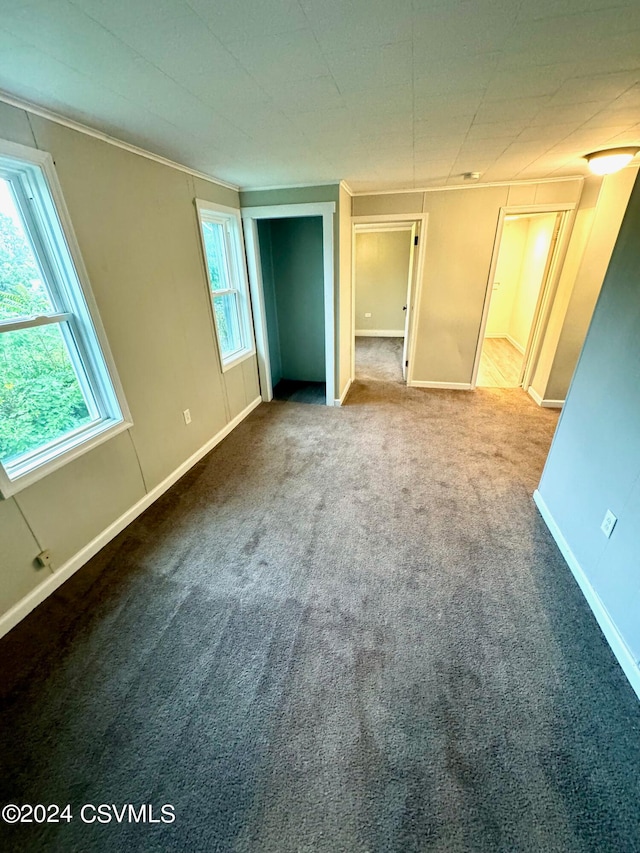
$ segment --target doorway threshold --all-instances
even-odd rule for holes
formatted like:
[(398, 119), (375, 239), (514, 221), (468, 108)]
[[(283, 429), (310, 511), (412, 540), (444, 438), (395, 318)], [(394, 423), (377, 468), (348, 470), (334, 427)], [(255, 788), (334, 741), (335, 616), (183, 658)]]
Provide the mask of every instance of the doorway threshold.
[(322, 382), (281, 379), (273, 389), (273, 399), (279, 401), (293, 402), (311, 404), (326, 405), (326, 384)]

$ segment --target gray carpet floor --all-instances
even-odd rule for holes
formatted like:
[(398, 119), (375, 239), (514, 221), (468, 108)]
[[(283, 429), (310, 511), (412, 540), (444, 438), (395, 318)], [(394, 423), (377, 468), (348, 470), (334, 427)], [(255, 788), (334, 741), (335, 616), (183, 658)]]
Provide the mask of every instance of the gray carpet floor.
[[(185, 477), (1, 642), (3, 714), (0, 785), (2, 802), (73, 804), (72, 823), (0, 827), (3, 851), (237, 851), (244, 853), (392, 853), (478, 851), (640, 851), (640, 708), (531, 500), (554, 431), (556, 413), (540, 409), (519, 390), (430, 391), (375, 377), (375, 352), (342, 409), (276, 402), (261, 406)], [(83, 803), (174, 805), (177, 818), (173, 824), (83, 824), (78, 815)], [(380, 375), (391, 368), (380, 345)]]
[(402, 370), (402, 356), (404, 339), (397, 337), (374, 337), (358, 336), (356, 340), (356, 377), (364, 383), (370, 380), (397, 383), (403, 383)]

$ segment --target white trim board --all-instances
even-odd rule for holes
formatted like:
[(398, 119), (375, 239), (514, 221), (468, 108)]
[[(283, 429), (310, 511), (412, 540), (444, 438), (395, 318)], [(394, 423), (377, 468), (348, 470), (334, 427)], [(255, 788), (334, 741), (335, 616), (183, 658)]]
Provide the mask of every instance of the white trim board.
[(601, 629), (611, 649), (635, 693), (640, 700), (640, 668), (616, 627), (602, 602), (590, 582), (568, 544), (539, 491), (536, 489), (533, 495), (533, 499), (543, 519), (581, 590)]
[(436, 389), (455, 390), (472, 390), (472, 387), (470, 383), (455, 383), (431, 381), (412, 380), (406, 384), (412, 387)]
[(342, 406), (350, 389), (353, 382), (353, 377), (350, 377), (340, 397), (335, 399), (335, 406)]
[(242, 219), (268, 219), (289, 218), (308, 217), (313, 216), (322, 217), (335, 214), (336, 210), (336, 201), (309, 203), (304, 202), (298, 203), (251, 206), (245, 206), (241, 208)]
[(372, 330), (360, 329), (362, 330), (355, 329), (355, 337), (399, 337), (404, 338), (404, 329), (398, 330)]
[(403, 222), (385, 222), (357, 223), (354, 227), (357, 234), (400, 232), (406, 231), (410, 232), (413, 231), (415, 221), (407, 221)]
[(262, 398), (258, 397), (167, 477), (99, 534), (59, 568), (0, 617), (0, 638), (7, 633), (50, 595), (153, 503), (208, 453), (216, 446), (262, 402)]
[(4, 90), (0, 89), (0, 101), (16, 108), (21, 109), (53, 122), (143, 157), (193, 176), (213, 183), (225, 188), (239, 192), (239, 186), (209, 174), (201, 172), (125, 141), (66, 117), (21, 98), (17, 98)]
[(543, 399), (531, 385), (527, 390), (527, 392), (531, 398), (535, 401), (538, 406), (546, 408), (563, 408), (565, 400)]

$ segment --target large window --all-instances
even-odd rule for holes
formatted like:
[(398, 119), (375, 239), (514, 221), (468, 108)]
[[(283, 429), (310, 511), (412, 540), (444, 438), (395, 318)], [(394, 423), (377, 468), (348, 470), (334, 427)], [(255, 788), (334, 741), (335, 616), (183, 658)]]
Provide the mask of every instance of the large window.
[(51, 160), (48, 154), (0, 141), (0, 490), (5, 498), (129, 425), (124, 401), (114, 385), (115, 374), (108, 358), (105, 341), (99, 341), (96, 315), (78, 251), (74, 241)]
[(239, 211), (196, 199), (206, 271), (208, 279), (221, 363), (223, 371), (255, 352), (242, 235), (242, 229)]

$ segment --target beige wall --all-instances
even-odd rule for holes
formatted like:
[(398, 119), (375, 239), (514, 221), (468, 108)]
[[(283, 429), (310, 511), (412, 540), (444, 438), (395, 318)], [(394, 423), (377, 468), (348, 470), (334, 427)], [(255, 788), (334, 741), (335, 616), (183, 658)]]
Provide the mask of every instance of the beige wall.
[[(59, 568), (203, 446), (259, 395), (255, 357), (221, 374), (194, 206), (195, 196), (237, 207), (239, 195), (231, 190), (154, 161), (12, 107), (0, 103), (0, 137), (51, 152), (132, 417), (133, 427), (5, 501), (0, 501), (0, 532), (3, 550), (0, 568), (0, 615), (48, 577), (48, 570), (36, 570), (32, 561), (42, 546), (51, 550), (54, 570)], [(181, 412), (190, 407), (193, 422), (186, 427)]]
[(355, 323), (356, 333), (368, 331), (387, 331), (404, 332), (405, 314), (403, 307), (406, 303), (412, 237), (409, 228), (404, 230), (360, 232), (356, 236), (355, 284), (356, 294)]
[(425, 193), (424, 209), (428, 216), (425, 267), (416, 339), (415, 360), (412, 373), (414, 381), (469, 385), (471, 381), (500, 207), (508, 203), (508, 187), (487, 187)]
[(514, 301), (520, 278), (528, 230), (528, 221), (522, 218), (504, 222), (500, 245), (499, 255), (496, 267), (490, 305), (485, 332), (486, 337), (507, 337), (510, 333), (510, 324)]
[(240, 191), (240, 203), (242, 207), (265, 206), (285, 204), (320, 203), (324, 202), (339, 201), (340, 188), (339, 183), (333, 184), (298, 187), (285, 187), (274, 189)]

